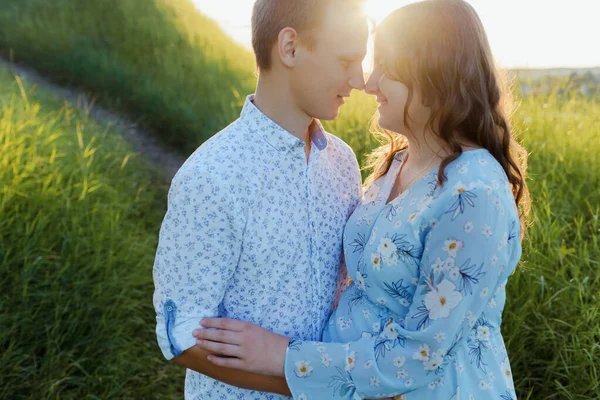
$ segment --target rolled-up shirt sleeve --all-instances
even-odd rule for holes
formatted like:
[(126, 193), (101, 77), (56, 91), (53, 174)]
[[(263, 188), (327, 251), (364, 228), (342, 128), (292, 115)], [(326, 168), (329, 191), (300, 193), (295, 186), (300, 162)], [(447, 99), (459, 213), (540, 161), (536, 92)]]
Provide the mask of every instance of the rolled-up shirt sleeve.
[(167, 360), (176, 357), (195, 344), (195, 339), (192, 335), (192, 331), (200, 327), (199, 322), (202, 318), (218, 316), (219, 305), (223, 299), (226, 287), (234, 273), (238, 263), (242, 242), (243, 218), (226, 183), (216, 177), (212, 177), (204, 171), (182, 169), (174, 178), (168, 196), (168, 208), (161, 226), (153, 271), (155, 289), (153, 300), (156, 313), (156, 331), (159, 347)]

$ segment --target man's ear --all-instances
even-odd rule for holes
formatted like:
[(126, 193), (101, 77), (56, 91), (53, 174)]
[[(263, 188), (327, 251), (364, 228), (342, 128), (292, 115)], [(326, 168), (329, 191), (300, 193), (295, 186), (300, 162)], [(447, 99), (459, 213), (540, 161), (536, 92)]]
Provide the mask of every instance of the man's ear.
[(286, 27), (280, 31), (278, 37), (278, 41), (277, 48), (279, 57), (282, 63), (287, 67), (294, 67), (296, 64), (296, 52), (299, 41), (298, 35), (294, 28)]

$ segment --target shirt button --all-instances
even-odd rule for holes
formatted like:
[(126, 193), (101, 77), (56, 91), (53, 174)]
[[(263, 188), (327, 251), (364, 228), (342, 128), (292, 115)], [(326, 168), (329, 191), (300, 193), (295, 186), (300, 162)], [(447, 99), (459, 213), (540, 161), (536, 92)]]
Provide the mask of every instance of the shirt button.
[(168, 306), (167, 309), (168, 311), (172, 311), (172, 306)]

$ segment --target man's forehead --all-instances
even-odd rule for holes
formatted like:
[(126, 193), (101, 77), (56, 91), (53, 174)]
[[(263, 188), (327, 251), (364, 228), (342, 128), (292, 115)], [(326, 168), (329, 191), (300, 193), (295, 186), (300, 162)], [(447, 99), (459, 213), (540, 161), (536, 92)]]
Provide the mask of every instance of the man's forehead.
[(347, 53), (357, 55), (362, 54), (364, 57), (365, 48), (369, 34), (368, 24), (366, 18), (345, 18), (341, 15), (337, 19), (329, 18), (325, 20), (321, 30), (321, 39), (338, 48), (340, 53)]

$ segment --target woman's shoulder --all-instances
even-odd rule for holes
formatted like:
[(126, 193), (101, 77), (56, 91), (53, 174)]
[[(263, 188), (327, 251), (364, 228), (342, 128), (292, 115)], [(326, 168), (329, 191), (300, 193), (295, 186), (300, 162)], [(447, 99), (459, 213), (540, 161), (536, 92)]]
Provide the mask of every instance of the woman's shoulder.
[(451, 201), (458, 196), (468, 195), (468, 193), (484, 193), (489, 196), (504, 203), (514, 202), (511, 186), (504, 170), (500, 164), (487, 149), (475, 149), (464, 152), (456, 159), (446, 166), (444, 173), (446, 179), (439, 189), (439, 199), (447, 198)]
[(504, 170), (500, 164), (487, 149), (475, 149), (473, 150), (465, 151), (455, 160), (448, 164), (444, 172), (448, 182), (453, 183), (457, 183), (461, 181), (478, 181), (490, 184), (495, 181), (508, 183), (508, 179)]

